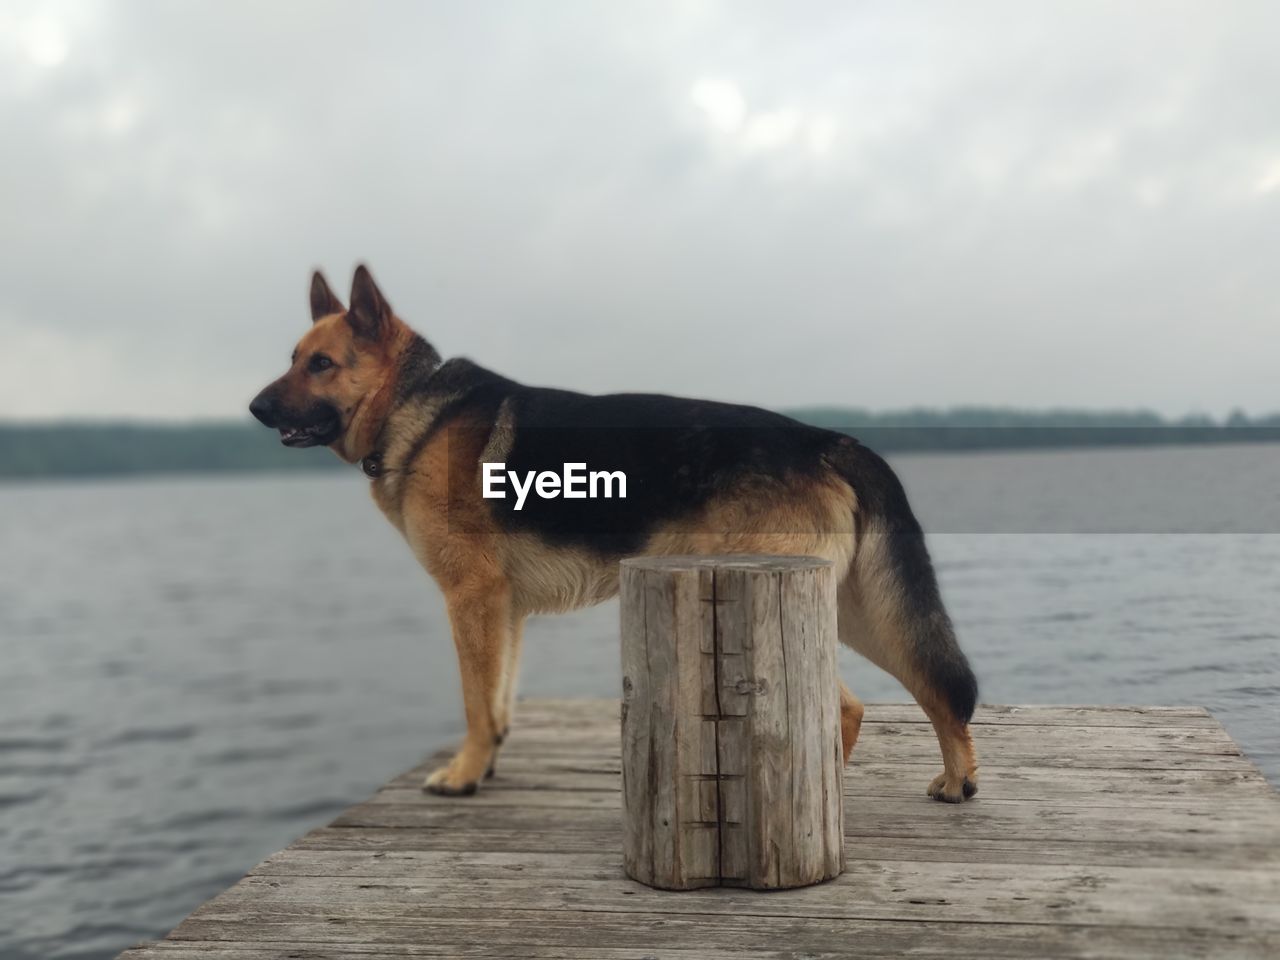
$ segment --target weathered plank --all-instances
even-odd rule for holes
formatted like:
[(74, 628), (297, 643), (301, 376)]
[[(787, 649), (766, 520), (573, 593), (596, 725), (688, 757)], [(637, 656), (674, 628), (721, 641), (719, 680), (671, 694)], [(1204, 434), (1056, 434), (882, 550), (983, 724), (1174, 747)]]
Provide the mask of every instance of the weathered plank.
[[(1191, 837), (1178, 842), (1107, 838), (1102, 840), (993, 838), (971, 837), (963, 833), (951, 837), (861, 834), (856, 844), (846, 844), (847, 860), (903, 859), (924, 862), (1086, 864), (1123, 866), (1138, 863), (1187, 869), (1201, 866), (1228, 867), (1247, 862), (1262, 866), (1280, 866), (1280, 851), (1254, 842), (1224, 843), (1218, 838)], [(571, 836), (547, 830), (536, 832), (501, 830), (459, 834), (441, 831), (366, 829), (318, 829), (295, 843), (290, 850), (378, 855), (427, 852), (475, 854), (517, 852), (528, 861), (550, 853), (592, 853), (610, 840), (595, 833), (578, 833)]]
[[(1093, 725), (1076, 725), (1065, 722), (1028, 729), (1029, 725), (995, 724), (980, 729), (988, 753), (1047, 756), (1061, 746), (1065, 755), (1083, 757), (1096, 753), (1157, 753), (1184, 756), (1217, 755), (1240, 756), (1240, 747), (1219, 727), (1104, 727)], [(578, 752), (580, 747), (606, 746), (614, 757), (620, 753), (615, 719), (612, 730), (577, 725), (558, 731), (553, 728), (520, 729), (517, 734), (520, 750), (531, 755), (545, 756)], [(861, 753), (920, 749), (930, 746), (927, 724), (869, 721), (875, 726), (867, 732), (877, 736), (859, 740), (858, 748)]]
[[(1085, 800), (1095, 806), (1129, 806), (1137, 802), (1145, 804), (1181, 804), (1196, 798), (1224, 801), (1268, 795), (1272, 789), (1260, 773), (1234, 770), (1103, 770), (1024, 766), (1013, 768), (1001, 767), (986, 797), (1041, 803), (1047, 794), (1056, 800)], [(486, 791), (472, 799), (478, 805), (572, 806), (577, 804), (609, 806), (617, 801), (598, 794), (618, 795), (619, 773), (604, 763), (599, 770), (560, 771), (553, 774), (537, 762), (520, 758), (504, 764), (502, 777), (488, 783)], [(919, 784), (927, 783), (938, 767), (935, 761), (890, 763), (859, 760), (845, 775), (844, 796), (917, 798), (923, 794)], [(369, 799), (371, 803), (393, 802), (412, 803), (419, 799), (421, 776), (402, 786), (399, 777)]]
[[(1060, 724), (1102, 726), (1196, 726), (1220, 729), (1220, 725), (1205, 708), (1197, 706), (1057, 705), (1003, 705), (981, 704), (971, 722), (976, 725), (1001, 724), (1055, 726)], [(519, 704), (519, 713), (523, 727), (563, 727), (567, 721), (585, 721), (599, 728), (617, 720), (620, 702), (615, 698), (527, 699)], [(872, 705), (864, 722), (929, 722), (917, 704), (910, 703)]]
[[(656, 914), (560, 913), (540, 916), (499, 907), (460, 913), (436, 911), (414, 923), (362, 922), (328, 925), (318, 932), (311, 923), (282, 922), (242, 928), (236, 940), (223, 939), (218, 925), (191, 923), (189, 931), (203, 940), (171, 941), (127, 954), (128, 960), (213, 956), (219, 960), (254, 960), (291, 954), (311, 960), (334, 960), (355, 955), (366, 957), (436, 956), (476, 958), (563, 958), (569, 960), (696, 960), (729, 956), (751, 960), (826, 960), (855, 957), (976, 958), (1122, 958), (1148, 960), (1153, 957), (1273, 957), (1280, 937), (1185, 929), (1113, 928), (1101, 940), (1096, 929), (1084, 925), (854, 922), (743, 916), (705, 915), (684, 917)], [(724, 944), (734, 945), (726, 956)]]
[[(910, 861), (864, 862), (831, 883), (825, 895), (759, 897), (739, 888), (698, 888), (676, 898), (627, 880), (619, 871), (611, 877), (559, 877), (555, 883), (531, 882), (523, 876), (499, 875), (476, 879), (487, 896), (509, 908), (541, 912), (572, 909), (584, 912), (698, 914), (731, 911), (761, 916), (869, 920), (953, 921), (961, 917), (967, 923), (1044, 922), (1046, 903), (1053, 903), (1053, 922), (1113, 926), (1165, 928), (1184, 924), (1192, 911), (1199, 927), (1255, 932), (1280, 931), (1280, 872), (1263, 869), (1204, 869), (1193, 872), (1169, 868), (974, 864), (922, 864)], [(476, 888), (445, 875), (391, 878), (252, 876), (197, 909), (192, 919), (235, 923), (320, 918), (332, 921), (368, 919), (410, 921), (421, 914), (423, 905), (461, 909), (475, 906)]]
[(253, 960), (292, 955), (315, 960), (408, 957), (710, 960), (854, 957), (1270, 957), (1280, 954), (1280, 798), (1207, 713), (1193, 708), (983, 708), (974, 724), (985, 774), (980, 796), (960, 807), (933, 803), (922, 792), (939, 764), (933, 735), (915, 706), (869, 707), (854, 762), (845, 773), (846, 873), (828, 884), (766, 894), (726, 888), (667, 893), (632, 882), (623, 874), (617, 701), (538, 701), (521, 704), (518, 727), (500, 759), (498, 776), (475, 798), (448, 800), (419, 793), (420, 774), (397, 777), (372, 798), (266, 860), (238, 884), (201, 907), (164, 941), (125, 952), (128, 960)]
[[(1166, 844), (1186, 843), (1221, 845), (1230, 849), (1234, 857), (1263, 856), (1280, 840), (1275, 814), (1256, 810), (1184, 810), (1163, 808), (1157, 813), (1143, 809), (1101, 808), (1094, 814), (1075, 805), (1017, 804), (986, 801), (981, 807), (949, 817), (941, 814), (926, 799), (910, 809), (900, 800), (880, 801), (870, 810), (871, 800), (846, 809), (846, 838), (852, 838), (908, 836), (945, 840), (959, 837), (994, 840), (1016, 836), (1025, 842), (1098, 843), (1141, 837), (1145, 843)], [(471, 813), (387, 805), (378, 808), (377, 817), (351, 812), (335, 822), (342, 826), (359, 827), (431, 829), (436, 832), (473, 830), (478, 837), (486, 831), (470, 824)], [(621, 837), (616, 812), (570, 809), (562, 814), (584, 838), (592, 833), (597, 847), (620, 847)], [(528, 811), (512, 807), (501, 812), (501, 829), (535, 837), (546, 828), (547, 810)]]

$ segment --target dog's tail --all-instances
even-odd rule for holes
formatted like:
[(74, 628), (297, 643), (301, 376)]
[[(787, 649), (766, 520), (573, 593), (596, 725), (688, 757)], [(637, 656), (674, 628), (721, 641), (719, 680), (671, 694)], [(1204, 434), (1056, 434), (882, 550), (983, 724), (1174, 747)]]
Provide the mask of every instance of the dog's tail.
[(900, 481), (882, 457), (857, 443), (842, 443), (836, 466), (855, 492), (857, 543), (852, 567), (842, 591), (842, 612), (852, 622), (847, 636), (843, 628), (841, 639), (899, 678), (926, 709), (943, 712), (963, 726), (972, 718), (978, 698), (978, 684), (944, 606), (921, 526), (912, 511)]

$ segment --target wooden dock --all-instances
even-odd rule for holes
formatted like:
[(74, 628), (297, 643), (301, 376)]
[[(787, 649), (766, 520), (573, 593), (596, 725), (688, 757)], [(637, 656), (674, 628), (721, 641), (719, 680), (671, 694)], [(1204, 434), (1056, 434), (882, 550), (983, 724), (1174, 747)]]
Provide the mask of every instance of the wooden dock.
[(495, 777), (474, 798), (450, 799), (424, 795), (418, 788), (429, 762), (392, 780), (371, 798), (265, 860), (236, 885), (199, 908), (164, 940), (122, 953), (129, 960), (239, 960), (409, 957), (736, 960), (860, 957), (1211, 957), (1280, 957), (1280, 798), (1216, 721), (1201, 708), (982, 707), (974, 723), (982, 764), (980, 794), (955, 807), (926, 799), (925, 786), (939, 768), (935, 736), (916, 706), (870, 706), (845, 784), (847, 872), (834, 882), (770, 894), (725, 888), (663, 893), (625, 879), (621, 866), (618, 704), (611, 701), (524, 701)]

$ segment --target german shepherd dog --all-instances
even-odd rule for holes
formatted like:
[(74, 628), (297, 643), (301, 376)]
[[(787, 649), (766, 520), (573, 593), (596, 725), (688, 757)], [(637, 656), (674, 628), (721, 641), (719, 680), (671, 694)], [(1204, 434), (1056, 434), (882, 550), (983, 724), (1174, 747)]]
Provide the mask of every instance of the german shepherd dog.
[[(897, 478), (883, 459), (851, 438), (752, 407), (656, 395), (626, 394), (595, 396), (522, 385), (461, 358), (443, 362), (435, 348), (396, 316), (365, 266), (359, 266), (345, 308), (318, 271), (309, 289), (313, 325), (296, 345), (289, 370), (254, 398), (249, 411), (291, 447), (328, 446), (343, 460), (364, 467), (376, 502), (444, 593), (460, 667), (468, 732), (453, 760), (428, 775), (423, 789), (437, 794), (470, 795), (491, 771), (511, 724), (523, 622), (530, 614), (566, 611), (607, 600), (618, 592), (620, 559), (639, 554), (771, 554), (816, 556), (833, 562), (838, 578), (839, 639), (900, 680), (928, 715), (939, 739), (944, 769), (927, 787), (929, 797), (959, 803), (977, 792), (977, 762), (968, 726), (977, 698), (976, 681), (943, 605), (922, 532)], [(485, 498), (485, 463), (503, 463), (518, 476), (574, 462), (626, 474), (626, 499), (543, 499)], [(858, 736), (864, 708), (841, 684), (841, 733), (846, 763)]]

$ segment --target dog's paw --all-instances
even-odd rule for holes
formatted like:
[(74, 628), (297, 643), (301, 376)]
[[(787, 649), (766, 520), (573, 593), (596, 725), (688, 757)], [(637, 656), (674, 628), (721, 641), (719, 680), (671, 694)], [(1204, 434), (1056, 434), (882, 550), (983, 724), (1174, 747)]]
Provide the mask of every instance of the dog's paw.
[(929, 797), (939, 801), (951, 803), (960, 803), (974, 796), (977, 792), (976, 780), (967, 776), (963, 778), (950, 778), (944, 773), (936, 777), (929, 786), (927, 792)]
[(480, 775), (469, 775), (457, 757), (445, 766), (437, 769), (425, 778), (422, 789), (428, 793), (445, 796), (469, 796), (477, 793)]

